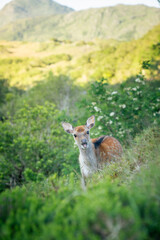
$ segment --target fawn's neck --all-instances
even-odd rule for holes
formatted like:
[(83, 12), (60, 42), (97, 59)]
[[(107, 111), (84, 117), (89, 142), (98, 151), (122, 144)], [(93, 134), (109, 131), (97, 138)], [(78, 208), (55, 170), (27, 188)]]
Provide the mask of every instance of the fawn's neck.
[(96, 157), (94, 145), (93, 146), (92, 142), (89, 142), (88, 148), (84, 150), (80, 148), (79, 147), (80, 153), (79, 159), (80, 163), (80, 166), (82, 174), (83, 175), (85, 175), (87, 177), (97, 170), (97, 159)]

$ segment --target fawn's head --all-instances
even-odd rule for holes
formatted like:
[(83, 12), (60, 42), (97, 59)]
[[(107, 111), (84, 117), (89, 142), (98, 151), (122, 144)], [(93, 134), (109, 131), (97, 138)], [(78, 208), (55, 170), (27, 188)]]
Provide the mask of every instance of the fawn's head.
[(74, 138), (76, 143), (80, 149), (84, 150), (88, 148), (90, 140), (89, 131), (95, 124), (95, 118), (96, 117), (92, 116), (87, 120), (86, 125), (79, 126), (74, 128), (70, 123), (62, 122), (62, 125), (64, 129), (67, 133), (72, 134)]

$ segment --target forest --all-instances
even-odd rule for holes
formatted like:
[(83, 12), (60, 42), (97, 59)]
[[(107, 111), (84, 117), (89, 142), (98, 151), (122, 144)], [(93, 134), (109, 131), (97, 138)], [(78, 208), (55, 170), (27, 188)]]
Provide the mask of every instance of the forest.
[[(122, 41), (110, 39), (96, 39), (89, 41), (80, 40), (76, 41), (53, 38), (44, 42), (14, 41), (0, 40), (0, 47), (0, 240), (32, 240), (75, 239), (79, 240), (88, 239), (94, 240), (103, 239), (116, 240), (131, 239), (158, 240), (160, 235), (160, 111), (160, 25), (157, 25), (140, 38), (127, 41)], [(78, 159), (79, 151), (74, 142), (73, 137), (65, 133), (62, 127), (62, 121), (70, 122), (74, 126), (84, 125), (91, 115), (95, 115), (96, 125), (91, 131), (91, 138), (107, 135), (116, 137), (123, 146), (123, 154), (120, 160), (105, 167), (103, 171), (96, 173), (87, 180), (87, 191), (83, 191), (80, 182), (81, 177)]]

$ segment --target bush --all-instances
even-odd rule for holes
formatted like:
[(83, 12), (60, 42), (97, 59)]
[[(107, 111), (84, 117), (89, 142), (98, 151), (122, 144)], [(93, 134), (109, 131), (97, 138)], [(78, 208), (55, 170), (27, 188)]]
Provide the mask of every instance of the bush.
[(101, 79), (101, 80), (93, 83), (90, 90), (89, 94), (90, 100), (87, 102), (83, 100), (82, 107), (87, 106), (87, 110), (86, 115), (93, 114), (97, 117), (97, 123), (98, 131), (94, 130), (97, 135), (106, 133), (112, 135), (125, 142), (129, 142), (135, 135), (152, 124), (159, 124), (160, 106), (160, 86), (159, 82), (151, 82), (145, 81), (143, 75), (138, 75), (137, 77), (132, 79), (117, 86), (112, 87), (108, 85), (105, 79)]
[(69, 61), (73, 58), (69, 55), (65, 54), (61, 54), (57, 55), (52, 55), (44, 58), (42, 61), (44, 64), (49, 65), (57, 63), (61, 61)]
[(72, 161), (72, 167), (77, 169), (77, 154), (74, 149), (72, 140), (68, 140), (68, 136), (64, 132), (60, 122), (65, 118), (64, 113), (60, 113), (53, 104), (47, 103), (43, 106), (38, 105), (38, 106), (32, 108), (27, 105), (22, 108), (14, 115), (13, 119), (9, 119), (4, 122), (0, 122), (0, 191), (4, 190), (7, 187), (12, 187), (23, 183), (30, 180), (35, 181), (42, 180), (44, 177), (56, 172), (60, 174), (64, 162), (66, 167), (71, 163), (68, 161)]

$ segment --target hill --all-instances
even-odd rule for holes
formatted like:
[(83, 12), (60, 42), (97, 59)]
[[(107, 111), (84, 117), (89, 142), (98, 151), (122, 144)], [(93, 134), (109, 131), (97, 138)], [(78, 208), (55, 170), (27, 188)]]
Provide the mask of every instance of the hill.
[(13, 0), (4, 7), (0, 12), (0, 18), (1, 26), (3, 26), (9, 23), (11, 23), (19, 19), (34, 18), (34, 17), (43, 16), (48, 16), (52, 15), (61, 14), (67, 13), (73, 11), (73, 9), (67, 7), (59, 4), (51, 0)]
[[(0, 42), (0, 76), (3, 78), (8, 79), (11, 85), (26, 88), (33, 86), (36, 82), (47, 78), (50, 71), (57, 76), (61, 74), (66, 75), (75, 80), (79, 84), (83, 84), (88, 82), (92, 79), (100, 79), (103, 77), (108, 79), (110, 83), (115, 83), (124, 81), (128, 78), (139, 73), (143, 61), (147, 61), (152, 59), (152, 78), (157, 79), (159, 72), (158, 66), (159, 62), (159, 53), (160, 25), (158, 25), (144, 36), (143, 38), (127, 42), (121, 42), (110, 40), (98, 40), (90, 42), (85, 42), (81, 41), (76, 43), (74, 42), (60, 41), (56, 39), (44, 43), (42, 42)], [(150, 80), (150, 71), (146, 69), (146, 77)]]
[[(154, 26), (160, 23), (160, 14), (159, 9), (155, 8), (148, 7), (143, 5), (129, 6), (125, 5), (116, 5), (118, 6), (105, 8), (83, 10), (85, 11), (73, 12), (59, 16), (39, 17), (32, 19), (28, 20), (24, 20), (18, 21), (0, 28), (0, 40), (19, 41), (45, 41), (50, 39), (54, 37), (62, 40), (67, 39), (75, 41), (82, 40), (89, 41), (97, 38), (104, 39), (129, 40), (133, 39), (137, 39), (141, 37), (146, 33)], [(42, 14), (38, 11), (39, 16)], [(30, 14), (32, 18), (34, 14)], [(34, 7), (32, 12), (34, 13)], [(2, 12), (0, 15), (2, 16)], [(37, 13), (37, 7), (36, 10)]]

